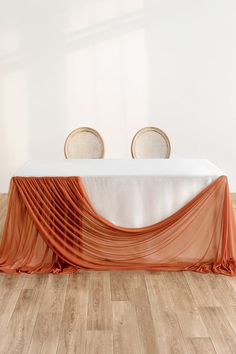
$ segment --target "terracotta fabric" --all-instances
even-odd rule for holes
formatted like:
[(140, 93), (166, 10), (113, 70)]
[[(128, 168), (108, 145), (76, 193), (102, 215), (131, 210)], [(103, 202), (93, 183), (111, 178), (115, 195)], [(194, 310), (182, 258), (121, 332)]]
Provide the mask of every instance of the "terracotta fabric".
[(206, 188), (178, 212), (161, 222), (142, 228), (126, 228), (117, 226), (106, 220), (95, 211), (84, 189), (81, 179), (77, 177), (16, 177), (12, 178), (10, 189), (8, 211), (5, 223), (0, 250), (0, 271), (8, 273), (24, 272), (29, 273), (70, 273), (80, 269), (106, 270), (121, 269), (142, 269), (167, 271), (188, 270), (206, 273), (210, 272), (228, 275), (234, 275), (236, 271), (236, 227), (229, 192), (227, 178), (223, 175)]

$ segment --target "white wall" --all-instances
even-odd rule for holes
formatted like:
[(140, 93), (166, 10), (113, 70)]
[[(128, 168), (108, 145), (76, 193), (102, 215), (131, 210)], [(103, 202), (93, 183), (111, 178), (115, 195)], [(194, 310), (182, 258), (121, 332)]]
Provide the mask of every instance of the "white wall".
[(106, 157), (129, 157), (131, 137), (139, 128), (149, 125), (155, 125), (165, 130), (170, 137), (173, 157), (191, 157), (207, 158), (229, 173), (232, 191), (236, 191), (236, 165), (234, 159), (236, 142), (236, 0), (63, 0), (0, 0), (0, 192), (7, 191), (10, 176), (27, 159), (63, 158), (63, 146), (65, 138), (72, 129), (84, 125), (97, 128), (103, 136), (106, 144)]

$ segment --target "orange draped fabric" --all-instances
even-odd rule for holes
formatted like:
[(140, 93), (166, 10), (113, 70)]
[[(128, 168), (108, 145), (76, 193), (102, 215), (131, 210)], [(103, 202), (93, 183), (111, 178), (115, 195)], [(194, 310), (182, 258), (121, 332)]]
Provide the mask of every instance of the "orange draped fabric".
[(83, 187), (82, 180), (78, 177), (16, 177), (12, 178), (10, 189), (8, 211), (5, 223), (0, 249), (0, 271), (8, 273), (24, 272), (29, 273), (70, 273), (79, 269), (109, 270), (118, 269), (141, 269), (169, 271), (188, 270), (206, 273), (210, 272), (229, 275), (234, 275), (236, 271), (236, 227), (229, 192), (227, 178), (223, 175), (211, 184), (180, 210), (163, 221), (143, 228), (126, 228), (117, 226), (106, 220), (95, 211)]

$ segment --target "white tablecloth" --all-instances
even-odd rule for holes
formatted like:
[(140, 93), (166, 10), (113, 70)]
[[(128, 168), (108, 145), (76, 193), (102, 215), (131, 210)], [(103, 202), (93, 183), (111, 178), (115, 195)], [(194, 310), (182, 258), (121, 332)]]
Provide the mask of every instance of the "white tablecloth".
[(93, 206), (98, 213), (108, 220), (118, 225), (128, 227), (140, 227), (149, 225), (162, 220), (171, 215), (182, 207), (208, 185), (221, 175), (225, 175), (220, 169), (207, 160), (199, 159), (149, 159), (145, 160), (139, 159), (135, 160), (129, 159), (106, 159), (100, 160), (85, 159), (81, 160), (71, 160), (27, 162), (22, 168), (17, 171), (16, 176), (81, 176), (87, 193)]

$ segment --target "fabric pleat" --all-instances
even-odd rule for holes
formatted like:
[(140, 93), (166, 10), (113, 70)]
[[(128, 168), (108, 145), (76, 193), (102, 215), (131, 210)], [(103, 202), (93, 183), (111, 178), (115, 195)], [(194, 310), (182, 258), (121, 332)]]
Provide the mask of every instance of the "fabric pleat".
[(70, 273), (80, 269), (109, 270), (121, 269), (128, 270), (154, 270), (169, 271), (188, 270), (206, 273), (215, 273), (229, 275), (236, 275), (236, 226), (229, 191), (227, 177), (221, 176), (200, 193), (179, 211), (162, 221), (152, 225), (140, 228), (128, 228), (115, 225), (105, 219), (95, 211), (85, 191), (81, 178), (77, 177), (13, 177), (11, 181), (7, 214), (0, 247), (0, 271), (8, 273)]

